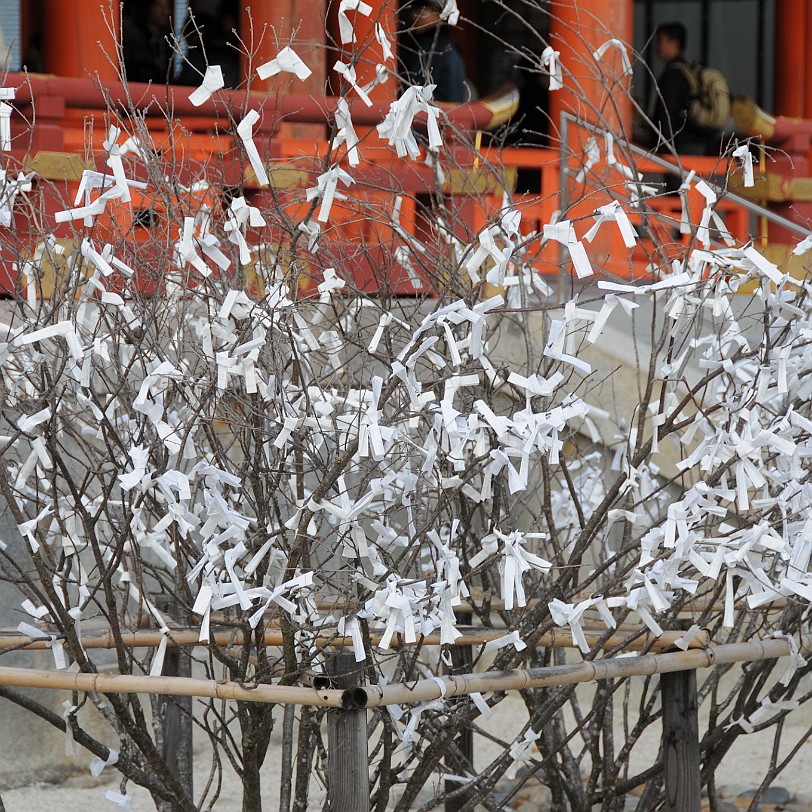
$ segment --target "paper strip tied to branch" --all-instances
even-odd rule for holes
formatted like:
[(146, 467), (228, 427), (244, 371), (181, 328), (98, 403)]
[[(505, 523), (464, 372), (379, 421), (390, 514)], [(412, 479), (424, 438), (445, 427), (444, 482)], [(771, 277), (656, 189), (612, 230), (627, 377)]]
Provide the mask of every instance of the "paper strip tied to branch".
[(606, 41), (594, 51), (593, 56), (596, 61), (600, 61), (604, 56), (607, 50), (611, 47), (617, 48), (620, 53), (623, 67), (623, 75), (627, 75), (632, 73), (632, 67), (630, 62), (626, 45), (620, 39), (613, 38)]
[[(11, 178), (5, 170), (0, 169), (0, 226), (11, 227), (13, 222), (13, 209), (17, 197), (21, 192), (26, 193), (32, 191), (32, 183), (35, 173), (31, 172), (26, 174), (19, 172), (16, 179)], [(27, 263), (30, 268), (31, 263)]]
[(66, 736), (65, 747), (65, 757), (73, 757), (75, 753), (73, 730), (73, 721), (76, 713), (79, 709), (77, 705), (72, 704), (70, 700), (66, 700), (62, 704), (64, 711), (62, 715), (65, 720), (65, 732)]
[(792, 252), (794, 256), (798, 256), (802, 255), (811, 249), (812, 249), (812, 235), (809, 235), (802, 240), (794, 247)]
[(753, 155), (750, 150), (749, 144), (746, 143), (736, 148), (732, 153), (732, 157), (739, 159), (741, 163), (743, 175), (743, 182), (745, 187), (754, 187)]
[(121, 794), (111, 790), (107, 790), (105, 794), (106, 800), (110, 801), (119, 807), (124, 812), (133, 812), (133, 798), (128, 794)]
[(355, 43), (357, 39), (353, 25), (347, 16), (347, 12), (352, 11), (364, 16), (369, 16), (373, 11), (372, 6), (360, 0), (341, 0), (339, 6), (338, 15), (339, 33), (342, 44)]
[(531, 759), (531, 749), (540, 735), (531, 728), (526, 731), (521, 739), (516, 739), (511, 745), (509, 751), (509, 755), (512, 761), (506, 773), (506, 777), (510, 780), (514, 780), (520, 768), (525, 764), (529, 763)]
[(62, 321), (55, 324), (44, 327), (29, 333), (18, 336), (13, 343), (20, 345), (25, 345), (51, 338), (60, 337), (64, 338), (67, 344), (68, 348), (75, 360), (81, 360), (84, 354), (84, 350), (76, 332), (76, 327), (71, 321)]
[(94, 757), (90, 763), (89, 768), (91, 773), (94, 777), (98, 777), (107, 766), (111, 766), (117, 763), (119, 754), (118, 751), (108, 747), (108, 756), (106, 760), (99, 757)]
[(718, 198), (716, 192), (704, 181), (700, 180), (694, 187), (705, 199), (705, 205), (697, 231), (697, 238), (706, 249), (710, 246), (710, 234), (709, 225), (712, 220), (717, 230), (728, 246), (732, 247), (735, 243), (721, 218), (714, 208)]
[(547, 344), (545, 346), (543, 352), (545, 356), (552, 358), (571, 365), (580, 372), (585, 375), (591, 374), (592, 369), (591, 365), (587, 362), (575, 356), (565, 352), (568, 335), (566, 320), (554, 320), (551, 325)]
[(337, 191), (337, 187), (339, 180), (346, 186), (353, 184), (355, 180), (337, 164), (317, 178), (317, 186), (309, 188), (306, 193), (306, 199), (309, 201), (320, 198), (321, 204), (317, 218), (321, 222), (328, 222), (334, 199), (345, 200), (345, 196)]
[(195, 244), (194, 233), (195, 225), (193, 217), (184, 217), (184, 226), (181, 238), (174, 246), (174, 260), (177, 266), (182, 269), (188, 264), (191, 264), (202, 276), (206, 277), (210, 276), (211, 271), (197, 251)]
[(285, 72), (293, 74), (300, 80), (304, 81), (312, 74), (311, 70), (299, 56), (291, 47), (287, 46), (278, 52), (277, 57), (265, 63), (257, 68), (257, 74), (260, 79), (264, 80), (281, 72)]
[[(113, 173), (99, 172), (95, 170), (84, 170), (74, 202), (75, 208), (57, 212), (53, 216), (57, 224), (83, 218), (85, 226), (93, 226), (94, 217), (104, 212), (109, 201), (120, 199), (126, 202), (130, 200), (129, 188), (146, 189), (147, 183), (125, 178), (121, 161), (121, 149), (113, 143), (118, 133), (117, 128), (111, 128), (104, 146), (111, 152), (107, 162)], [(107, 189), (96, 200), (91, 200), (92, 189)], [(84, 205), (78, 205), (84, 199)]]
[(552, 564), (525, 549), (526, 539), (543, 537), (543, 534), (530, 533), (526, 534), (516, 531), (505, 536), (497, 531), (493, 533), (503, 541), (502, 558), (499, 565), (501, 577), (502, 598), (505, 604), (505, 610), (509, 611), (514, 608), (514, 594), (516, 601), (516, 605), (520, 607), (526, 606), (526, 598), (523, 581), (523, 575), (532, 569), (536, 569), (545, 574), (550, 571)]
[(544, 239), (553, 239), (566, 247), (576, 272), (579, 279), (590, 276), (594, 273), (590, 262), (582, 243), (577, 238), (573, 224), (570, 220), (563, 220), (552, 224), (545, 224), (543, 231)]
[(358, 618), (354, 616), (349, 618), (343, 617), (339, 619), (337, 628), (338, 634), (348, 636), (351, 638), (355, 658), (356, 662), (362, 662), (366, 659), (366, 655), (363, 642), (363, 638)]
[(11, 131), (10, 118), (13, 111), (12, 106), (4, 102), (0, 102), (0, 151), (7, 151), (11, 149)]
[(247, 265), (252, 261), (251, 252), (245, 238), (246, 228), (264, 228), (267, 224), (258, 208), (249, 205), (242, 195), (233, 199), (227, 212), (227, 221), (223, 228), (229, 235), (229, 240), (239, 248), (241, 265)]
[(190, 102), (195, 106), (199, 107), (212, 96), (214, 92), (224, 87), (224, 80), (221, 67), (218, 65), (209, 65), (206, 70), (201, 85), (189, 95)]
[(524, 651), (528, 646), (521, 640), (519, 630), (514, 631), (489, 641), (483, 646), (483, 654), (487, 654), (505, 647), (512, 645), (516, 651)]
[(388, 650), (395, 632), (402, 632), (407, 643), (416, 642), (418, 632), (423, 633), (421, 620), (422, 614), (420, 605), (425, 596), (425, 587), (423, 582), (413, 583), (401, 583), (396, 575), (389, 575), (386, 586), (376, 592), (372, 599), (367, 601), (364, 609), (359, 615), (369, 619), (374, 618), (385, 621), (385, 630), (377, 647)]
[(586, 609), (595, 604), (595, 599), (589, 599), (582, 601), (575, 605), (565, 603), (555, 598), (548, 605), (553, 621), (559, 626), (569, 626), (573, 641), (575, 642), (583, 653), (589, 653), (590, 649), (581, 625), (583, 615)]
[(25, 622), (21, 622), (17, 628), (20, 633), (34, 639), (45, 639), (46, 646), (52, 650), (56, 670), (65, 670), (68, 666), (68, 660), (64, 650), (63, 643), (56, 635), (45, 632)]
[(334, 64), (333, 69), (344, 77), (347, 82), (358, 95), (366, 106), (372, 106), (372, 102), (364, 88), (358, 84), (356, 71), (354, 66), (339, 60)]
[(398, 157), (408, 156), (413, 159), (418, 159), (420, 151), (412, 130), (414, 118), (419, 112), (425, 112), (428, 118), (427, 123), (430, 150), (438, 150), (442, 145), (442, 139), (439, 131), (438, 122), (439, 109), (430, 103), (435, 85), (413, 86), (406, 89), (399, 99), (392, 103), (384, 120), (377, 128), (380, 136), (396, 149)]
[(337, 103), (335, 115), (335, 120), (337, 131), (335, 136), (331, 144), (331, 150), (335, 150), (342, 145), (345, 145), (347, 150), (347, 160), (352, 167), (357, 166), (360, 160), (359, 153), (357, 147), (359, 140), (354, 128), (349, 107), (345, 99), (340, 98)]
[(458, 7), (457, 0), (444, 0), (443, 6), (440, 15), (441, 20), (442, 20), (453, 26), (457, 25), (460, 14)]
[(382, 57), (385, 62), (390, 60), (394, 61), (394, 53), (390, 42), (383, 27), (380, 23), (375, 23), (375, 36), (377, 41), (381, 47), (382, 53)]
[(253, 130), (254, 126), (259, 120), (259, 113), (255, 110), (250, 110), (237, 126), (237, 132), (243, 142), (247, 156), (256, 176), (259, 186), (269, 186), (269, 180), (265, 168), (253, 139)]
[[(579, 183), (584, 181), (590, 171), (601, 160), (601, 153), (599, 144), (597, 140), (594, 136), (590, 136), (585, 146), (585, 158), (583, 159), (581, 167), (575, 177), (575, 181)], [(551, 220), (551, 225), (554, 223)]]
[(624, 244), (627, 248), (635, 248), (637, 241), (637, 235), (635, 230), (618, 200), (605, 205), (598, 208), (598, 213), (595, 217), (596, 222), (584, 236), (584, 240), (591, 243), (598, 231), (601, 225), (605, 222), (616, 222), (622, 237)]
[(560, 60), (560, 52), (555, 50), (550, 46), (546, 46), (541, 55), (541, 65), (546, 68), (549, 74), (549, 90), (552, 91), (563, 88), (562, 71)]

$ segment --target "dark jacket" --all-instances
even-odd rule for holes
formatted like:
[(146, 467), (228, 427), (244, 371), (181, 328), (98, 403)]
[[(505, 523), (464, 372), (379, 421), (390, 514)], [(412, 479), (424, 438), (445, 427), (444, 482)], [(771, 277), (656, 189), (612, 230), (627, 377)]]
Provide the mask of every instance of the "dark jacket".
[(402, 72), (405, 85), (417, 85), (436, 84), (433, 99), (443, 102), (460, 103), (468, 101), (468, 90), (465, 80), (465, 70), (461, 54), (451, 39), (445, 26), (418, 33), (407, 33), (403, 38), (401, 52)]
[(709, 134), (692, 125), (688, 118), (688, 109), (691, 99), (691, 86), (685, 72), (687, 63), (683, 57), (679, 56), (667, 64), (657, 83), (657, 95), (652, 116), (652, 120), (659, 145), (658, 151), (665, 151), (670, 143), (679, 154), (707, 155), (712, 140)]
[(239, 86), (241, 79), (239, 53), (229, 31), (226, 31), (221, 20), (214, 16), (199, 14), (196, 18), (197, 26), (186, 33), (188, 47), (177, 83), (184, 85), (199, 85), (203, 74), (209, 65), (219, 65), (222, 71), (225, 88), (235, 88)]
[(173, 54), (166, 37), (172, 34), (171, 30), (153, 35), (146, 27), (144, 22), (130, 18), (124, 20), (122, 34), (124, 62), (128, 82), (152, 82), (163, 84), (173, 81), (174, 67)]

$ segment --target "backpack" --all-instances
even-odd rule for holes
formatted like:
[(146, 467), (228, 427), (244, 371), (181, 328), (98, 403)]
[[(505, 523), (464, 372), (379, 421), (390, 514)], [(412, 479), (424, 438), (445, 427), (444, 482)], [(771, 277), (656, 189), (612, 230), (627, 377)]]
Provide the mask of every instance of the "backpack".
[(725, 127), (731, 115), (731, 97), (729, 85), (725, 77), (719, 70), (698, 64), (683, 63), (681, 67), (690, 87), (691, 97), (687, 112), (687, 121), (698, 128), (710, 131), (718, 131)]

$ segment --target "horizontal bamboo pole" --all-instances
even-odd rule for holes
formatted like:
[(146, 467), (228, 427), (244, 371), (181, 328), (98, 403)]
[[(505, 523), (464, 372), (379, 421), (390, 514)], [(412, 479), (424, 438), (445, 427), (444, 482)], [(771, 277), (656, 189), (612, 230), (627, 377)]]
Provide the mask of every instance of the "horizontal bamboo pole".
[[(687, 601), (679, 606), (679, 613), (696, 613), (705, 611), (709, 609), (720, 612), (724, 611), (724, 602), (696, 599)], [(364, 607), (356, 603), (342, 600), (320, 600), (316, 602), (318, 609), (324, 611), (337, 611), (345, 613), (353, 613)], [(763, 604), (756, 610), (751, 610), (746, 598), (736, 600), (734, 606), (736, 610), (758, 611), (777, 611), (786, 607), (788, 599), (780, 596)], [(485, 602), (485, 597), (480, 589), (471, 589), (472, 600), (463, 600), (454, 610), (459, 613), (476, 611), (474, 603), (481, 608)], [(500, 598), (491, 598), (488, 603), (489, 609), (494, 612), (500, 612), (505, 611), (505, 602)], [(519, 617), (521, 612), (532, 609), (542, 603), (548, 603), (544, 600), (530, 599), (525, 608), (510, 610)], [(572, 601), (579, 601), (592, 597), (593, 593), (584, 592), (575, 595)], [(586, 617), (598, 618), (597, 610), (588, 607)]]
[(249, 689), (235, 682), (206, 680), (181, 677), (158, 677), (131, 675), (117, 675), (43, 670), (9, 667), (0, 667), (0, 684), (9, 686), (54, 689), (107, 694), (116, 693), (133, 693), (201, 697), (269, 703), (340, 707), (342, 702), (342, 691), (298, 686), (261, 685)]
[[(737, 662), (747, 662), (768, 659), (774, 659), (791, 654), (790, 644), (784, 639), (767, 640), (712, 646), (708, 648), (633, 657), (619, 657), (543, 668), (438, 677), (434, 679), (380, 686), (368, 686), (344, 691), (344, 707), (351, 708), (372, 707), (428, 701), (443, 697), (450, 697), (497, 691), (511, 691), (634, 676), (642, 676), (696, 669)], [(801, 642), (802, 648), (811, 648), (812, 635), (805, 635)]]
[[(225, 700), (252, 701), (267, 703), (356, 708), (406, 704), (414, 702), (493, 691), (507, 691), (674, 672), (730, 663), (774, 659), (790, 654), (789, 642), (780, 638), (761, 641), (723, 645), (674, 653), (614, 658), (546, 668), (440, 677), (443, 689), (436, 679), (382, 686), (371, 686), (343, 691), (325, 688), (271, 685), (264, 685), (248, 688), (233, 682), (220, 682), (190, 678), (95, 674), (0, 667), (0, 685), (104, 693), (136, 693), (204, 697)], [(801, 642), (802, 649), (812, 647), (812, 635), (806, 635)]]
[[(666, 631), (659, 638), (647, 633), (630, 640), (641, 628), (623, 627), (609, 637), (603, 648), (623, 646), (633, 652), (649, 646), (655, 649), (672, 648), (685, 633), (680, 631)], [(453, 645), (462, 646), (478, 646), (497, 639), (512, 631), (506, 628), (485, 629), (477, 627), (458, 627), (462, 634)], [(0, 652), (18, 648), (41, 650), (49, 647), (50, 641), (8, 631), (0, 631)], [(121, 632), (121, 644), (127, 648), (154, 648), (160, 644), (163, 634), (156, 630), (127, 630)], [(208, 641), (199, 641), (199, 630), (185, 628), (170, 630), (168, 645), (183, 647), (207, 646)], [(111, 630), (105, 632), (82, 635), (82, 644), (85, 649), (116, 649), (116, 640)], [(538, 638), (539, 647), (571, 648), (576, 646), (569, 631), (554, 630)], [(212, 638), (218, 646), (242, 645), (243, 640), (242, 631), (214, 632)], [(353, 645), (350, 637), (319, 635), (314, 642), (320, 646), (345, 647)], [(441, 645), (440, 634), (431, 634), (417, 639), (416, 643), (408, 644), (397, 636), (392, 641), (393, 648), (420, 643), (424, 645)], [(282, 631), (270, 630), (265, 632), (265, 646), (278, 647), (283, 645)], [(701, 631), (689, 642), (689, 648), (702, 648), (710, 644), (707, 632)], [(602, 630), (584, 629), (584, 636), (591, 647), (605, 634)], [(371, 638), (374, 645), (380, 643), (381, 633), (372, 633)], [(44, 638), (50, 632), (43, 631)]]

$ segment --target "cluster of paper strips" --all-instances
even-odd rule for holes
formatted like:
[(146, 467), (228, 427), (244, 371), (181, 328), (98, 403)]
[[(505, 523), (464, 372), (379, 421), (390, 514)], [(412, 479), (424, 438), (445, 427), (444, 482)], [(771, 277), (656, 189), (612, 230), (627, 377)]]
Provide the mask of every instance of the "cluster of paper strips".
[[(67, 253), (76, 277), (74, 298), (50, 309), (34, 294), (46, 257), (67, 250), (48, 234), (22, 265), (26, 307), (0, 330), (6, 422), (1, 451), (23, 541), (36, 562), (54, 562), (55, 605), (24, 600), (21, 633), (45, 640), (58, 670), (72, 667), (62, 637), (33, 624), (70, 622), (81, 645), (83, 620), (100, 610), (99, 582), (127, 618), (142, 613), (162, 637), (140, 668), (160, 676), (174, 627), (156, 595), (168, 584), (188, 595), (200, 641), (208, 643), (223, 619), (252, 631), (294, 625), (296, 656), (321, 669), (324, 635), (348, 637), (356, 662), (381, 663), (397, 648), (439, 632), (438, 664), (459, 637), (459, 608), (482, 583), (502, 602), (505, 631), (482, 645), (481, 655), (507, 657), (524, 650), (538, 627), (566, 629), (580, 652), (594, 654), (586, 620), (598, 618), (608, 632), (631, 614), (656, 638), (680, 601), (718, 584), (725, 629), (733, 629), (742, 605), (753, 611), (778, 599), (812, 601), (812, 489), (808, 471), (812, 452), (812, 325), (809, 282), (791, 278), (751, 244), (736, 245), (717, 211), (718, 189), (689, 175), (682, 187), (682, 229), (695, 235), (693, 247), (646, 284), (598, 278), (587, 250), (602, 231), (613, 229), (630, 252), (641, 239), (631, 218), (652, 189), (617, 157), (612, 136), (587, 141), (580, 180), (605, 157), (630, 197), (601, 204), (582, 221), (559, 215), (529, 238), (508, 194), (495, 217), (466, 240), (442, 223), (449, 257), (467, 285), (432, 302), (393, 308), (354, 289), (339, 267), (320, 268), (309, 298), (298, 295), (296, 275), (267, 259), (267, 247), (254, 236), (273, 220), (247, 193), (231, 195), (221, 211), (205, 202), (184, 209), (168, 242), (166, 308), (133, 293), (134, 269), (121, 247), (94, 237), (92, 227), (111, 201), (126, 205), (150, 186), (128, 176), (128, 167), (150, 159), (140, 143), (111, 126), (104, 141), (107, 171), (84, 170), (73, 205), (55, 214), (54, 221), (89, 228)], [(645, 359), (655, 393), (626, 415), (613, 414), (591, 392), (602, 385), (586, 353), (604, 342), (611, 323), (631, 332), (651, 309), (659, 343)], [(317, 220), (286, 223), (313, 261), (336, 204), (353, 206), (354, 169), (364, 160), (348, 100), (337, 103), (329, 159), (304, 195)], [(430, 85), (405, 88), (376, 129), (401, 159), (421, 156), (414, 118), (425, 115), (428, 151), (437, 159), (444, 144)], [(545, 300), (543, 326), (520, 319), (552, 292), (533, 269), (527, 245), (535, 240), (559, 244), (590, 292), (556, 305)], [(267, 158), (254, 141), (261, 114), (250, 108), (234, 128), (259, 186), (269, 185)], [(394, 258), (422, 285), (413, 265), (426, 260), (426, 248), (401, 226), (399, 199), (387, 224), (399, 242)], [(414, 746), (423, 712), (444, 706), (441, 701), (391, 711), (404, 753)], [(304, 81), (311, 71), (288, 46), (256, 71), (262, 80), (287, 72)], [(361, 0), (341, 0), (337, 20), (342, 43), (355, 42), (352, 20), (373, 10)], [(15, 197), (34, 176), (3, 177), (0, 227), (13, 225)], [(546, 589), (587, 565), (597, 571), (587, 594)], [(530, 728), (511, 744), (509, 778), (528, 761), (537, 733)], [(212, 65), (190, 98), (199, 107), (223, 87), (222, 71)], [(500, 349), (507, 317), (522, 325), (521, 352), (506, 358)], [(250, 269), (262, 277), (262, 292), (252, 298), (224, 271)], [(752, 279), (759, 311), (753, 320), (733, 298), (737, 288)], [(548, 47), (540, 57), (554, 90), (563, 84), (559, 53)], [(747, 729), (791, 704), (765, 699), (760, 710), (735, 722)], [(666, 441), (677, 449), (676, 472), (667, 483), (655, 461)], [(364, 104), (371, 101), (349, 62), (335, 67)], [(617, 47), (626, 75), (629, 59), (622, 43), (611, 39), (593, 53), (598, 62)], [(9, 106), (0, 101), (0, 151), (9, 149)], [(699, 223), (691, 223), (687, 202), (691, 187), (705, 200)], [(752, 186), (752, 156), (745, 144), (732, 152)], [(634, 543), (620, 558), (615, 537), (621, 527)], [(327, 612), (316, 601), (331, 592), (345, 599)], [(576, 455), (565, 445), (588, 437), (592, 450)], [(201, 288), (183, 289), (177, 272), (192, 273)], [(386, 61), (393, 56), (384, 32), (374, 29)], [(73, 465), (81, 468), (82, 488), (67, 487)], [(675, 645), (685, 649), (700, 631), (691, 626)], [(441, 13), (452, 25), (460, 12), (450, 0)], [(107, 793), (112, 802), (131, 809), (130, 796)], [(491, 709), (477, 693), (472, 701), (482, 714)], [(78, 708), (67, 702), (63, 716), (70, 721)], [(614, 437), (597, 429), (612, 420)]]

